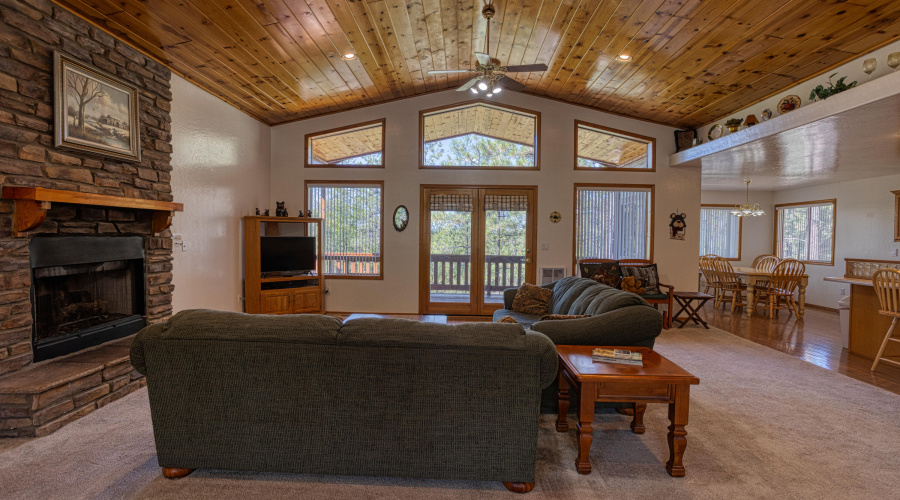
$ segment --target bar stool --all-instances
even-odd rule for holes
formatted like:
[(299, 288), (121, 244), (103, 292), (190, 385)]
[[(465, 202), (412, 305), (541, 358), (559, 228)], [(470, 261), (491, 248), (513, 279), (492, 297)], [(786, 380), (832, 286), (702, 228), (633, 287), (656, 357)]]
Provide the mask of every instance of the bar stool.
[(880, 302), (881, 307), (878, 313), (886, 316), (893, 317), (892, 323), (887, 332), (870, 370), (874, 371), (881, 360), (895, 365), (900, 366), (900, 362), (882, 356), (889, 341), (900, 342), (900, 339), (891, 337), (900, 316), (900, 272), (896, 269), (883, 269), (876, 272), (873, 276), (873, 285)]

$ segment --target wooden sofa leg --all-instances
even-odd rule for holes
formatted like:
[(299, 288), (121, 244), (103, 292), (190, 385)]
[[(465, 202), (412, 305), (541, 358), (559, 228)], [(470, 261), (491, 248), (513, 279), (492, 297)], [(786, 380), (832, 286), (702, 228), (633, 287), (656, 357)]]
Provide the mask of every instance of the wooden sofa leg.
[(513, 482), (503, 482), (504, 486), (509, 490), (516, 493), (525, 493), (529, 492), (535, 487), (535, 483), (531, 482), (529, 483)]
[(163, 467), (162, 472), (165, 477), (171, 479), (175, 479), (184, 477), (192, 473), (196, 469), (184, 468), (173, 468)]

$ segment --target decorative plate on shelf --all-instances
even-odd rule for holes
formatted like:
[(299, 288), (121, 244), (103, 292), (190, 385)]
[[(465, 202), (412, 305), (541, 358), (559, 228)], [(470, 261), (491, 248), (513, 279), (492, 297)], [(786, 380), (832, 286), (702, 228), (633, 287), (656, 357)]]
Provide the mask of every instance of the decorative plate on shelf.
[(791, 111), (795, 110), (801, 106), (801, 100), (799, 96), (795, 95), (790, 95), (783, 98), (777, 105), (777, 109), (780, 114), (784, 114)]
[(719, 124), (712, 126), (709, 130), (707, 135), (709, 140), (714, 140), (719, 138), (723, 136), (724, 129), (723, 125)]
[(773, 116), (771, 109), (766, 108), (761, 112), (760, 116), (763, 122), (769, 119)]

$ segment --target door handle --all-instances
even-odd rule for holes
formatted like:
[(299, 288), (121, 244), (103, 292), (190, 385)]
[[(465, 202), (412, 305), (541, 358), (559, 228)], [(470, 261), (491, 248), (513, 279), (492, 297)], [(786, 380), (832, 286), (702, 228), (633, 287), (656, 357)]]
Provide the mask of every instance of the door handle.
[(532, 261), (532, 259), (530, 258), (526, 258), (525, 261), (525, 263), (531, 263)]

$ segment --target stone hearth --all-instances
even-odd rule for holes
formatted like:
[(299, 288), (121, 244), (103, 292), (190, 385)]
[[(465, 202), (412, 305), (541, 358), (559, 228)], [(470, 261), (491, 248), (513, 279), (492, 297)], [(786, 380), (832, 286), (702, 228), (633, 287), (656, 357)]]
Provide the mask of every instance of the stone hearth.
[[(49, 0), (5, 0), (0, 7), (0, 185), (36, 187), (148, 200), (171, 201), (171, 73), (167, 68)], [(152, 234), (152, 211), (53, 203), (44, 224), (20, 238), (12, 234), (13, 201), (0, 200), (0, 436), (29, 436), (46, 434), (141, 386), (144, 380), (132, 371), (126, 354), (130, 338), (64, 357), (34, 364), (32, 346), (31, 272), (29, 262), (29, 243), (33, 234), (45, 236), (66, 235), (140, 236), (144, 238), (146, 323), (161, 322), (171, 315), (172, 281), (172, 243), (170, 231)], [(54, 147), (53, 53), (56, 49), (138, 86), (142, 161), (129, 162)]]

